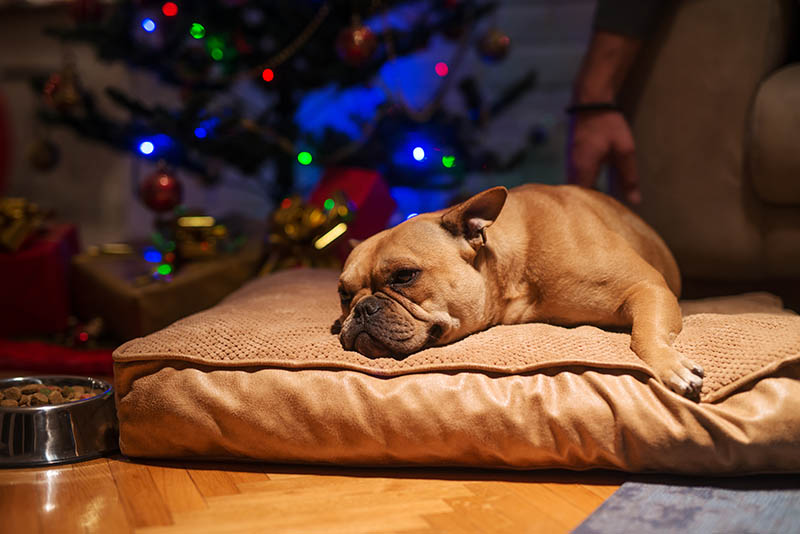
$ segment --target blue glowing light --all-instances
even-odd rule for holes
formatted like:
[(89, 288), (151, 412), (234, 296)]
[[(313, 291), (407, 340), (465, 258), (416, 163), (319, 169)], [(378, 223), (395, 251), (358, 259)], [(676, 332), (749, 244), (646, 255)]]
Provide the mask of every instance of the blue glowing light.
[(417, 213), (410, 213), (406, 218), (406, 220), (410, 219), (417, 216), (419, 214)]
[(194, 131), (194, 135), (199, 139), (203, 139), (214, 136), (215, 129), (219, 125), (220, 119), (216, 117), (210, 117), (212, 118), (205, 119), (198, 122)]
[(154, 20), (150, 18), (146, 18), (142, 20), (141, 25), (144, 30), (149, 33), (153, 32), (156, 28), (156, 24)]
[(162, 133), (153, 135), (143, 136), (138, 139), (138, 150), (142, 155), (149, 156), (162, 156), (168, 153), (174, 149), (174, 143), (170, 137)]
[(153, 263), (161, 263), (162, 259), (162, 254), (156, 248), (152, 247), (147, 247), (144, 252), (144, 258), (146, 262)]
[(425, 157), (425, 152), (423, 148), (418, 146), (414, 148), (412, 153), (413, 157), (416, 161), (422, 161)]

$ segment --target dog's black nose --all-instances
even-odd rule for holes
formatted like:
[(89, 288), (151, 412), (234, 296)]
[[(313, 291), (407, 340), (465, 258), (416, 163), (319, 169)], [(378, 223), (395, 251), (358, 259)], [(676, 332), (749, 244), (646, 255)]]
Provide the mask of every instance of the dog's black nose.
[(373, 296), (369, 296), (361, 300), (356, 306), (354, 310), (356, 317), (368, 317), (374, 315), (382, 309), (382, 304), (381, 300)]

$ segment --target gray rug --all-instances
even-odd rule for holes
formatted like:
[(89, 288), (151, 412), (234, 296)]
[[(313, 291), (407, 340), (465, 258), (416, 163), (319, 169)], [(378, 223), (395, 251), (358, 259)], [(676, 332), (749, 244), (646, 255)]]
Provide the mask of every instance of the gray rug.
[(732, 479), (698, 480), (694, 479), (672, 480), (668, 482), (637, 481), (627, 482), (587, 519), (574, 530), (574, 534), (677, 533), (760, 533), (800, 533), (800, 476), (767, 476)]

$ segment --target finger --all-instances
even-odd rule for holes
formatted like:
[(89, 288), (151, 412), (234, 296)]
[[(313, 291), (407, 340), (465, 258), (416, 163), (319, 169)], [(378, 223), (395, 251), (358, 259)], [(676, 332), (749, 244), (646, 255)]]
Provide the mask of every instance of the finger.
[(601, 154), (589, 153), (579, 148), (571, 152), (568, 164), (568, 183), (575, 184), (588, 188), (592, 188), (595, 184), (598, 173), (603, 161), (603, 157)]
[(614, 150), (613, 163), (617, 170), (616, 176), (618, 177), (620, 186), (625, 200), (632, 204), (637, 204), (641, 203), (641, 193), (639, 187), (639, 177), (635, 151), (632, 149), (620, 150)]

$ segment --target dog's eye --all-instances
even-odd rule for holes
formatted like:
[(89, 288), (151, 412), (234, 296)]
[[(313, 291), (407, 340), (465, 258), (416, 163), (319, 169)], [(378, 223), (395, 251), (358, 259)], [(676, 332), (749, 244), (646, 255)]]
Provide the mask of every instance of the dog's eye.
[(390, 279), (390, 285), (406, 285), (414, 281), (419, 273), (419, 270), (409, 269), (401, 269), (393, 273)]

